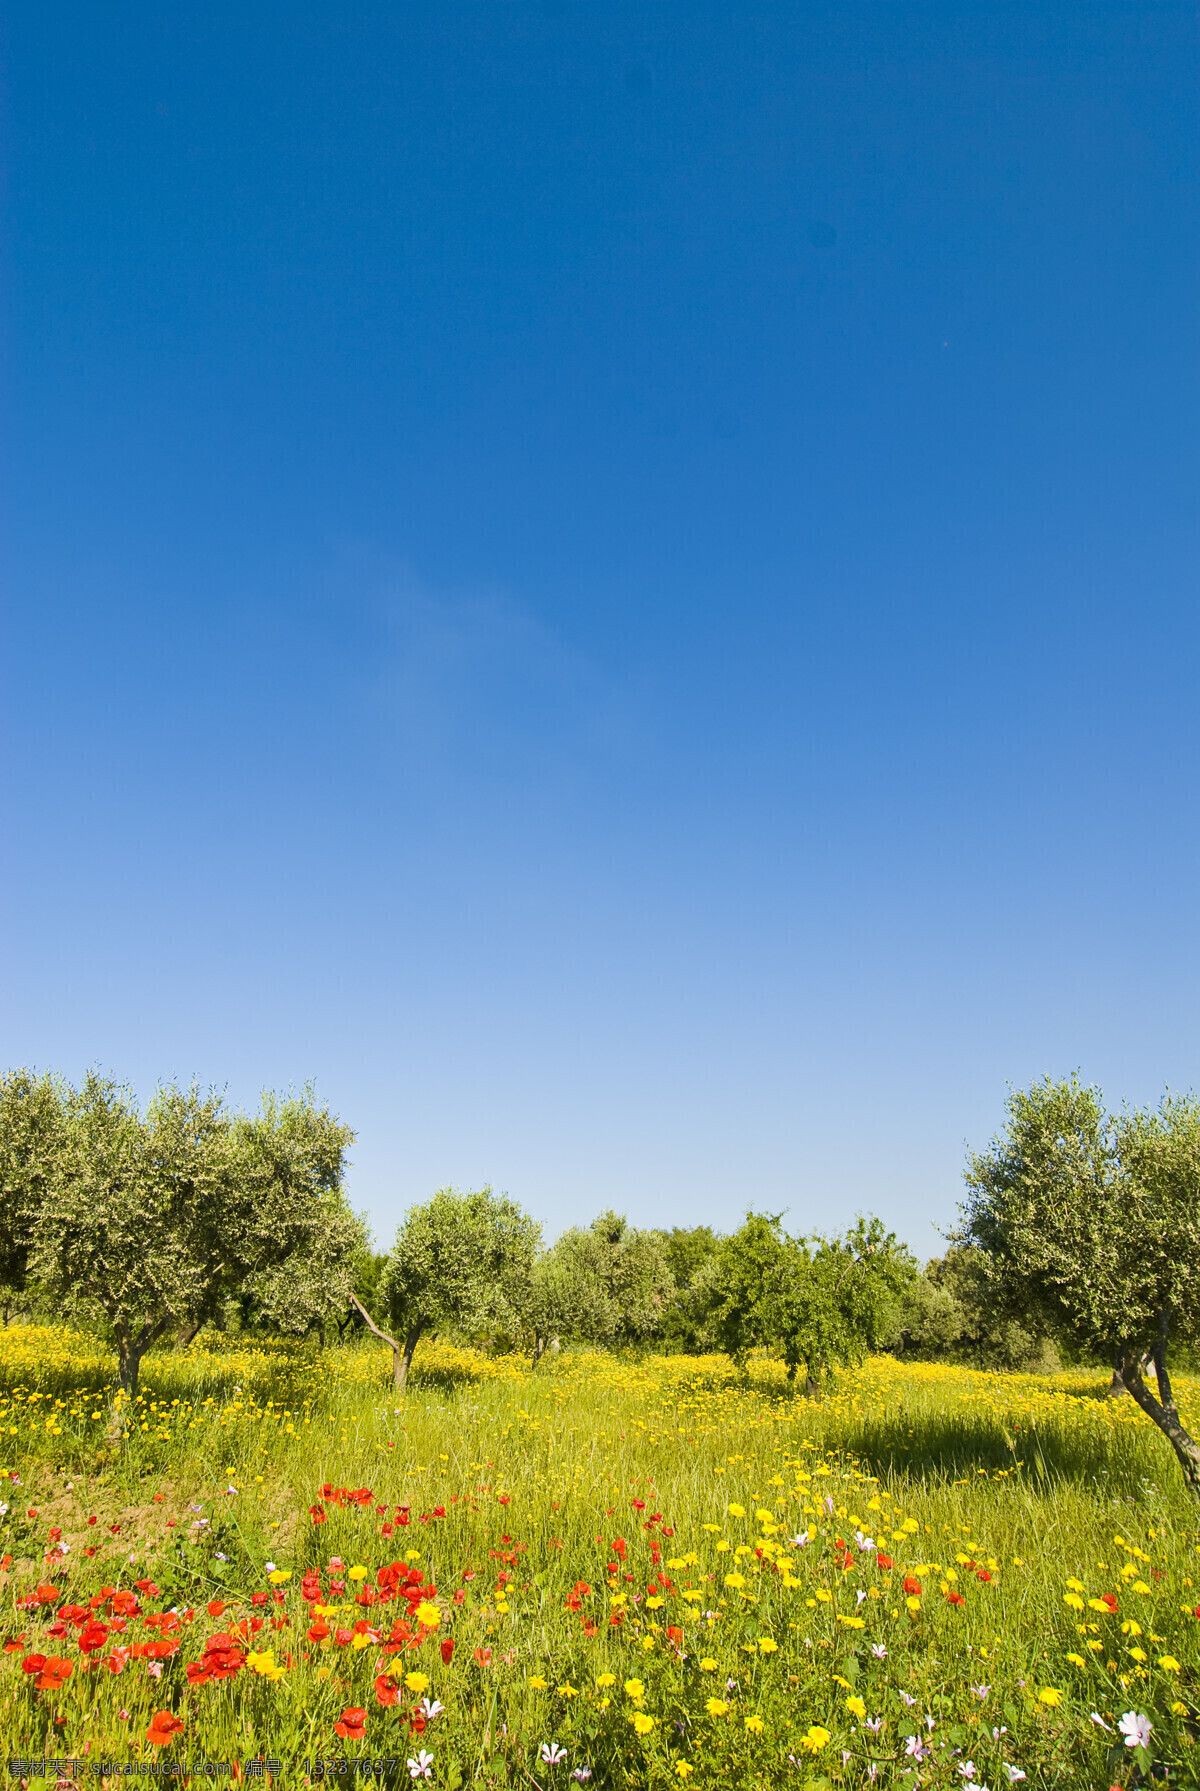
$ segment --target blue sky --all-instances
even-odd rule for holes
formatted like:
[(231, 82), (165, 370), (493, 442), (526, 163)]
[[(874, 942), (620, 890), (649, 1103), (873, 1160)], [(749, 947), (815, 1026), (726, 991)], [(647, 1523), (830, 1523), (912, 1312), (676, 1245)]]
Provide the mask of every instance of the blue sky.
[(642, 1223), (734, 1225), (748, 1205), (829, 1230), (870, 1209), (927, 1256), (956, 1211), (964, 1154), (1000, 1124), (1006, 1084), (1078, 1068), (1118, 1103), (1197, 1083), (1197, 768), (1198, 181), (1196, 14), (1187, 4), (862, 4), (424, 3), (13, 5), (5, 48), (1, 1057), (78, 1075), (95, 1063), (147, 1094), (160, 1077), (226, 1084), (235, 1103), (309, 1078), (358, 1131), (350, 1188), (386, 1241), (405, 1208), (443, 1183), (504, 1187), (555, 1231), (612, 1204)]

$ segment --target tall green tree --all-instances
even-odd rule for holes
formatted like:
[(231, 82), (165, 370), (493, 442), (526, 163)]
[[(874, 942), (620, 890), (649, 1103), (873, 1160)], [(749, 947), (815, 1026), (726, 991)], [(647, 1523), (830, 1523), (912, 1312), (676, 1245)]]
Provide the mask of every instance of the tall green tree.
[(658, 1337), (674, 1290), (663, 1233), (631, 1227), (624, 1216), (607, 1209), (588, 1228), (570, 1227), (538, 1261), (532, 1278), (524, 1314), (527, 1333), (532, 1336), (535, 1366), (552, 1338), (566, 1338), (608, 1347), (640, 1347)]
[(798, 1242), (788, 1254), (775, 1308), (775, 1325), (790, 1379), (802, 1365), (810, 1388), (820, 1384), (834, 1367), (857, 1364), (869, 1351), (883, 1349), (893, 1338), (902, 1299), (917, 1277), (917, 1265), (906, 1247), (875, 1218), (859, 1218), (845, 1235)]
[(739, 1367), (744, 1365), (751, 1349), (775, 1343), (780, 1333), (779, 1299), (796, 1246), (782, 1231), (782, 1215), (748, 1214), (739, 1230), (723, 1239), (718, 1249), (712, 1285), (712, 1326), (717, 1344)]
[(65, 1143), (66, 1086), (53, 1076), (18, 1069), (0, 1074), (0, 1295), (6, 1319), (11, 1303), (27, 1294), (29, 1261), (37, 1224), (49, 1188), (51, 1174)]
[[(1126, 1389), (1171, 1445), (1191, 1492), (1200, 1495), (1200, 1447), (1180, 1421), (1170, 1376), (1169, 1349), (1175, 1341), (1194, 1341), (1200, 1331), (1200, 1105), (1194, 1097), (1166, 1096), (1156, 1110), (1107, 1115), (1099, 1092), (1073, 1078), (1057, 1082), (1049, 1079), (1009, 1096), (1006, 1127), (985, 1151), (969, 1157), (961, 1237), (981, 1249), (996, 1293), (1015, 1313), (1029, 1315), (1072, 1341), (1077, 1348), (1115, 1363)], [(1144, 1372), (1148, 1360), (1154, 1361), (1157, 1392), (1151, 1391)]]
[(791, 1379), (803, 1365), (808, 1388), (815, 1388), (833, 1367), (858, 1362), (868, 1350), (881, 1348), (894, 1337), (900, 1297), (916, 1275), (916, 1265), (907, 1250), (875, 1219), (861, 1219), (843, 1237), (795, 1239), (782, 1232), (782, 1216), (750, 1214), (738, 1232), (720, 1242), (714, 1285), (713, 1326), (720, 1346), (741, 1365), (752, 1348), (765, 1346), (780, 1351)]
[(520, 1327), (540, 1238), (540, 1227), (515, 1202), (486, 1188), (466, 1193), (443, 1187), (427, 1202), (410, 1210), (400, 1227), (379, 1280), (378, 1303), (386, 1314), (387, 1328), (379, 1324), (353, 1291), (349, 1296), (371, 1330), (393, 1349), (393, 1377), (395, 1389), (403, 1391), (420, 1337), (445, 1330), (476, 1330), (493, 1325), (514, 1334)]
[(659, 1340), (668, 1349), (694, 1351), (712, 1347), (713, 1341), (708, 1323), (719, 1245), (717, 1234), (708, 1225), (689, 1228), (677, 1227), (663, 1234), (667, 1266), (674, 1284), (674, 1292), (664, 1313)]
[(29, 1251), (28, 1274), (69, 1314), (107, 1319), (115, 1341), (121, 1387), (134, 1397), (144, 1353), (166, 1333), (203, 1322), (232, 1291), (251, 1286), (281, 1325), (296, 1329), (302, 1312), (327, 1303), (345, 1304), (338, 1285), (361, 1230), (340, 1191), (344, 1154), (353, 1134), (309, 1096), (280, 1102), (268, 1096), (258, 1117), (229, 1116), (219, 1095), (171, 1086), (159, 1088), (143, 1116), (130, 1092), (92, 1073), (79, 1090), (66, 1090), (56, 1148), (50, 1157)]

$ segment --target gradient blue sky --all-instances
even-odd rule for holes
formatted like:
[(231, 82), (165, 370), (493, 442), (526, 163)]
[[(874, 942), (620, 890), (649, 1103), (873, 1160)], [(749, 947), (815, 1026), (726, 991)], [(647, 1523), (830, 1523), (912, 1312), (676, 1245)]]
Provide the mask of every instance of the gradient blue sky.
[(1197, 562), (1200, 266), (1197, 15), (1190, 3), (592, 3), (588, 0), (49, 6), (14, 0), (5, 31), (2, 1059), (79, 1074), (95, 1063), (147, 1093), (159, 1077), (217, 1082), (239, 1103), (308, 1078), (358, 1130), (350, 1188), (386, 1241), (405, 1207), (445, 1182), (504, 1187), (555, 1231), (611, 1203), (643, 1223), (734, 1225), (749, 1204), (828, 1230), (873, 1209), (926, 1256), (958, 1203), (964, 1154), (999, 1126), (1006, 1085), (1077, 1067), (1119, 1103), (1198, 1078)]

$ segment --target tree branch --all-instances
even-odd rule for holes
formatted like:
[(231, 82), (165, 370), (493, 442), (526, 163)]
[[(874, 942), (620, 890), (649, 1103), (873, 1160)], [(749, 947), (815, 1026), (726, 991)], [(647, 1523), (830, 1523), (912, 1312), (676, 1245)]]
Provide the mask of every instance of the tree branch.
[(1157, 1335), (1153, 1352), (1159, 1396), (1165, 1413), (1172, 1422), (1178, 1423), (1178, 1416), (1166, 1359), (1170, 1317), (1170, 1308), (1164, 1305), (1159, 1308), (1157, 1315)]
[(358, 1311), (372, 1333), (385, 1342), (395, 1351), (401, 1348), (396, 1339), (384, 1331), (378, 1326), (357, 1296), (352, 1290), (348, 1296), (351, 1303)]

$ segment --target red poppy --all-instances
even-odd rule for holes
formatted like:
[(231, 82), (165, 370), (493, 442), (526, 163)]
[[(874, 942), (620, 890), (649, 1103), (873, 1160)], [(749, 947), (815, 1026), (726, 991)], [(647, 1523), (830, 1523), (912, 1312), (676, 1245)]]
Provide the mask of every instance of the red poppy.
[(208, 1615), (212, 1618), (219, 1618), (227, 1607), (226, 1601), (215, 1599), (208, 1603), (206, 1607)]
[(365, 1739), (366, 1710), (361, 1707), (345, 1707), (340, 1720), (334, 1724), (335, 1732), (342, 1738), (356, 1740)]
[(919, 1596), (922, 1591), (922, 1586), (920, 1580), (912, 1576), (907, 1576), (903, 1582), (903, 1589), (906, 1595), (913, 1596)]
[(182, 1732), (184, 1728), (184, 1723), (169, 1710), (160, 1710), (155, 1713), (146, 1732), (146, 1740), (154, 1746), (164, 1746), (169, 1745), (174, 1736)]
[(448, 1637), (443, 1639), (440, 1645), (440, 1653), (443, 1664), (448, 1666), (451, 1662), (455, 1647), (455, 1642), (453, 1638)]
[(327, 1639), (330, 1633), (329, 1624), (323, 1619), (315, 1619), (307, 1631), (307, 1639), (314, 1643), (318, 1643)]
[(79, 1632), (78, 1643), (81, 1652), (89, 1654), (103, 1648), (109, 1638), (109, 1629), (102, 1623), (92, 1620), (85, 1623)]
[(882, 1552), (878, 1552), (876, 1558), (876, 1564), (880, 1569), (885, 1571), (890, 1569), (894, 1566), (893, 1558)]
[(1118, 1610), (1118, 1600), (1115, 1594), (1111, 1593), (1101, 1594), (1101, 1600), (1108, 1608), (1110, 1614), (1117, 1614)]
[(22, 1662), (22, 1670), (27, 1674), (33, 1675), (38, 1674), (43, 1670), (46, 1664), (46, 1658), (43, 1654), (36, 1653), (26, 1656)]
[(178, 1614), (172, 1611), (149, 1614), (144, 1620), (145, 1627), (158, 1630), (164, 1635), (176, 1633), (182, 1628)]
[(216, 1679), (231, 1678), (245, 1665), (245, 1654), (231, 1635), (223, 1632), (212, 1636), (204, 1647), (202, 1664), (207, 1676)]
[(43, 1670), (35, 1681), (37, 1689), (59, 1691), (73, 1672), (72, 1663), (65, 1659), (51, 1656), (46, 1658)]
[(950, 1591), (947, 1595), (947, 1601), (953, 1605), (959, 1606), (963, 1605), (965, 1601), (962, 1595), (955, 1591)]
[(489, 1647), (477, 1647), (474, 1651), (474, 1658), (481, 1666), (487, 1666), (491, 1664), (492, 1656), (492, 1649)]
[(375, 1693), (377, 1701), (381, 1706), (388, 1707), (396, 1705), (399, 1698), (399, 1691), (397, 1681), (391, 1674), (383, 1673), (376, 1676), (374, 1683)]

